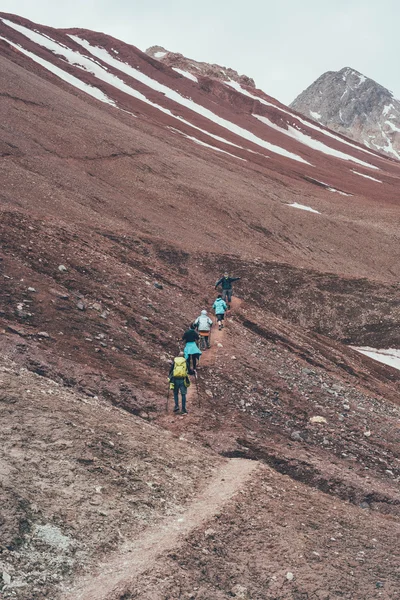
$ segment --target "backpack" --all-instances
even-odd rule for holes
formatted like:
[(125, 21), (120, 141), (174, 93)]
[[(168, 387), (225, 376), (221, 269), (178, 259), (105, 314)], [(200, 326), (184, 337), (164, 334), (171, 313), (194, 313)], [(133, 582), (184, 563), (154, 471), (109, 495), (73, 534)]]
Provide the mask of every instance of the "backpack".
[(186, 361), (184, 357), (177, 357), (174, 360), (173, 378), (185, 378), (187, 375), (187, 365)]

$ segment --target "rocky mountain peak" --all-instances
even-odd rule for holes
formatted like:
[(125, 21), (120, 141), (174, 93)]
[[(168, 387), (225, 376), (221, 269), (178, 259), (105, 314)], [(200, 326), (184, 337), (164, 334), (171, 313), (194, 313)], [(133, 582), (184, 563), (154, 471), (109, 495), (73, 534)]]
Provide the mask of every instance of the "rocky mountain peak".
[(146, 54), (152, 58), (158, 60), (171, 67), (178, 72), (184, 75), (189, 74), (196, 78), (200, 76), (213, 78), (225, 81), (233, 81), (249, 87), (256, 88), (255, 80), (245, 75), (240, 75), (236, 70), (215, 64), (211, 64), (206, 62), (200, 62), (186, 57), (182, 54), (169, 51), (161, 46), (155, 45), (146, 50)]
[(294, 100), (290, 106), (299, 112), (338, 132), (392, 157), (400, 159), (400, 102), (394, 98), (391, 91), (351, 67), (345, 67), (338, 71), (330, 71), (323, 74)]

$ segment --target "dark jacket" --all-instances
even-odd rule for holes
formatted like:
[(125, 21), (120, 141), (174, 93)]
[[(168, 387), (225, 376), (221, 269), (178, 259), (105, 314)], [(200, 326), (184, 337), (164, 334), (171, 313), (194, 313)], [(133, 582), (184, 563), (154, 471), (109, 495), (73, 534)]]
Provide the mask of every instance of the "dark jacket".
[(222, 285), (222, 290), (228, 290), (232, 289), (232, 282), (234, 282), (240, 279), (240, 277), (233, 278), (231, 277), (222, 277), (221, 279), (216, 282), (215, 287), (216, 288), (220, 285)]
[(183, 334), (182, 339), (183, 340), (186, 342), (195, 342), (200, 339), (198, 338), (200, 337), (196, 330), (192, 330), (194, 329), (189, 329)]

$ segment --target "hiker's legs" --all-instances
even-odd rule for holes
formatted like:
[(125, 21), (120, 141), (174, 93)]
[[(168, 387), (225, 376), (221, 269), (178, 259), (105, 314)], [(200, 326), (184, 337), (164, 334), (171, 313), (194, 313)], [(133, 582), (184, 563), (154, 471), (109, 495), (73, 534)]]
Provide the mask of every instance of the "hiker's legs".
[(197, 370), (196, 369), (196, 367), (198, 355), (194, 354), (192, 355), (193, 371)]
[(174, 399), (175, 409), (179, 409), (179, 402), (178, 398), (179, 386), (175, 381), (174, 386), (174, 391), (173, 389), (174, 395)]
[(232, 299), (232, 289), (228, 290), (226, 290), (227, 294), (227, 300), (228, 308), (230, 308), (230, 304)]
[(227, 299), (227, 295), (229, 291), (230, 290), (224, 290), (226, 289), (222, 290), (222, 298), (226, 303)]
[(185, 412), (186, 410), (186, 390), (184, 394), (181, 388), (182, 400), (182, 412)]

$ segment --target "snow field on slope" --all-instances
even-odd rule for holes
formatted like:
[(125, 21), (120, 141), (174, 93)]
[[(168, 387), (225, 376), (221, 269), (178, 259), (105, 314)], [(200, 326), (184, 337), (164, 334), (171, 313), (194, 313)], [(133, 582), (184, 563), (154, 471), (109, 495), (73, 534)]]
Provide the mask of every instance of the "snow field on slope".
[(79, 79), (49, 62), (39, 57), (33, 53), (14, 43), (0, 35), (0, 39), (5, 41), (12, 46), (31, 59), (69, 84), (75, 87), (97, 99), (112, 106), (116, 106), (113, 100), (96, 87), (90, 86)]
[(397, 369), (400, 370), (400, 349), (376, 349), (368, 347), (351, 347), (355, 350), (377, 361)]
[(296, 203), (288, 204), (288, 206), (306, 211), (318, 214), (322, 214), (320, 212), (308, 206), (300, 204), (295, 202)]
[[(6, 24), (15, 28), (21, 33), (39, 45), (44, 47), (51, 51), (55, 54), (64, 57), (67, 62), (75, 67), (89, 72), (97, 78), (131, 96), (146, 103), (177, 120), (221, 142), (240, 149), (244, 149), (243, 148), (219, 136), (215, 135), (192, 124), (181, 117), (173, 114), (170, 110), (155, 103), (117, 77), (107, 72), (105, 68), (91, 58), (86, 57), (75, 51), (65, 46), (59, 44), (47, 36), (29, 30), (6, 20), (2, 19)], [(78, 78), (70, 74), (62, 69), (26, 50), (21, 47), (12, 44), (41, 65), (72, 85), (100, 100), (108, 103), (117, 108), (119, 107), (99, 89), (83, 82)]]
[[(346, 140), (344, 140), (331, 132), (323, 129), (316, 124), (304, 120), (300, 116), (282, 108), (255, 95), (242, 88), (240, 84), (231, 80), (229, 82), (225, 82), (225, 84), (233, 88), (237, 91), (253, 99), (258, 101), (266, 106), (274, 108), (288, 115), (292, 118), (297, 120), (304, 125), (319, 132), (320, 133), (356, 150), (364, 152), (376, 158), (375, 154)], [(379, 169), (373, 165), (368, 164), (368, 168)]]
[(311, 164), (299, 156), (280, 147), (266, 141), (240, 126), (217, 115), (210, 110), (196, 103), (189, 98), (186, 98), (174, 90), (143, 73), (137, 69), (112, 57), (105, 49), (93, 46), (88, 42), (76, 36), (68, 36), (84, 48), (84, 49), (103, 62), (137, 80), (154, 90), (163, 94), (169, 99), (182, 106), (204, 117), (208, 120), (228, 130), (236, 135), (272, 152), (293, 160), (307, 164)]
[(313, 138), (307, 135), (295, 128), (289, 125), (287, 130), (275, 124), (268, 118), (260, 115), (253, 114), (253, 117), (275, 130), (290, 137), (295, 140), (313, 149), (328, 155), (344, 160), (354, 162), (370, 169), (371, 165), (352, 156), (343, 152), (336, 150)]

